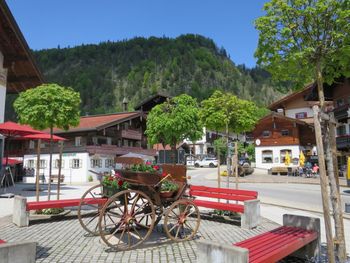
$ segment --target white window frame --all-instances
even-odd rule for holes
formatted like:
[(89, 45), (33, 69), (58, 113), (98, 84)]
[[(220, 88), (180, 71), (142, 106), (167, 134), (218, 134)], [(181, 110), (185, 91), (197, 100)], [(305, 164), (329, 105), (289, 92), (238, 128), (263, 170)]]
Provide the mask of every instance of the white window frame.
[(114, 166), (114, 160), (112, 159), (105, 159), (105, 168), (115, 167)]
[[(262, 159), (262, 163), (273, 163), (273, 151), (271, 150), (263, 150), (262, 153), (261, 157)], [(271, 155), (271, 161), (267, 162), (265, 159), (266, 157), (270, 157)], [(267, 153), (268, 151), (270, 155), (267, 155)], [(265, 157), (264, 155), (265, 153)]]
[(42, 169), (47, 168), (47, 160), (45, 159), (40, 159), (40, 168)]
[(102, 168), (102, 159), (91, 159), (91, 168)]
[(30, 140), (29, 143), (29, 149), (34, 149), (35, 147), (35, 142), (32, 140)]
[(83, 168), (82, 167), (82, 159), (73, 158), (75, 159), (71, 159), (70, 162), (70, 168), (75, 169)]
[(75, 146), (77, 147), (81, 146), (81, 139), (82, 137), (81, 136), (77, 136), (76, 138), (75, 136)]
[(27, 162), (27, 168), (35, 168), (36, 164), (35, 166), (35, 160), (31, 159), (28, 159)]
[(286, 152), (288, 151), (291, 161), (292, 159), (292, 150), (290, 149), (283, 149), (281, 150), (280, 151), (280, 163), (284, 163), (285, 162), (284, 158), (285, 159)]

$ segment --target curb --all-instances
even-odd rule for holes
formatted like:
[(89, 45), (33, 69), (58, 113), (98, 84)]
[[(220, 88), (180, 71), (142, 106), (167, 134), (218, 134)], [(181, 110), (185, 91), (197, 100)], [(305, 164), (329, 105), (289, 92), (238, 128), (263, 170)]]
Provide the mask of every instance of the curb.
[[(261, 202), (261, 204), (266, 205), (275, 206), (290, 209), (298, 210), (308, 212), (320, 214), (323, 214), (323, 212), (319, 210), (306, 209), (302, 208), (295, 207), (282, 205), (278, 204), (263, 202)], [(343, 219), (345, 219), (350, 220), (350, 214), (346, 213), (343, 210)]]

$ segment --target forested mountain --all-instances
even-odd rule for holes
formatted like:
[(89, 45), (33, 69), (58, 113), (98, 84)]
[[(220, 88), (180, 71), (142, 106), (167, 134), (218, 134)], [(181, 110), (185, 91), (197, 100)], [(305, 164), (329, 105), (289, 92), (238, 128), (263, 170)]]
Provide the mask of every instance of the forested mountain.
[(104, 42), (97, 45), (83, 45), (70, 48), (59, 48), (34, 51), (35, 58), (47, 82), (54, 82), (64, 86), (69, 86), (80, 92), (82, 100), (82, 115), (89, 114), (106, 113), (120, 111), (124, 95), (128, 98), (130, 110), (137, 104), (152, 94), (161, 91), (171, 95), (177, 95), (181, 93), (186, 93), (201, 100), (209, 97), (214, 89), (220, 89), (234, 93), (241, 98), (255, 101), (260, 106), (266, 105), (282, 95), (287, 89), (272, 84), (268, 73), (258, 68), (248, 69), (244, 65), (236, 66), (229, 58), (224, 48), (218, 48), (212, 40), (199, 35), (187, 34), (175, 38), (157, 37), (143, 38), (138, 37), (130, 40), (115, 42)]

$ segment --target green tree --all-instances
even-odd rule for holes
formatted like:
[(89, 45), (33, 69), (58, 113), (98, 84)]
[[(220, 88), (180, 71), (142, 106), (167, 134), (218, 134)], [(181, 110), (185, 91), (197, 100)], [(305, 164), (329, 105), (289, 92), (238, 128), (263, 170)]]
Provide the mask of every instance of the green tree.
[(193, 141), (195, 141), (201, 138), (203, 130), (199, 117), (199, 109), (196, 99), (184, 94), (168, 100), (162, 104), (156, 106), (152, 109), (147, 117), (147, 128), (145, 132), (151, 145), (152, 144), (161, 143), (165, 145), (169, 144), (174, 152), (176, 150), (176, 144), (186, 139)]
[[(258, 48), (255, 54), (258, 59), (258, 63), (269, 71), (275, 79), (293, 81), (301, 85), (311, 81), (316, 81), (319, 99), (322, 113), (324, 109), (324, 97), (323, 82), (332, 83), (339, 77), (350, 77), (350, 0), (272, 0), (264, 5), (266, 15), (256, 20), (256, 28), (260, 31)], [(342, 217), (342, 210), (340, 204), (340, 197), (335, 178), (333, 163), (336, 164), (336, 157), (332, 154), (329, 145), (336, 140), (330, 131), (333, 127), (324, 121), (323, 128), (326, 133), (323, 138), (331, 137), (323, 142), (318, 140), (317, 145), (319, 154), (321, 182), (329, 257), (331, 262), (335, 261), (333, 249), (333, 243), (329, 215), (326, 176), (323, 145), (326, 145), (326, 151), (328, 171), (328, 176), (330, 183), (331, 199), (334, 213), (336, 241), (336, 254), (341, 262), (346, 261), (346, 255)], [(315, 128), (316, 138), (322, 138), (321, 128)], [(319, 109), (314, 107), (315, 119), (319, 116)]]
[(51, 137), (50, 142), (49, 180), (48, 187), (48, 200), (50, 200), (51, 188), (52, 158), (52, 144), (53, 128), (55, 127), (68, 130), (71, 125), (73, 127), (78, 125), (80, 120), (80, 112), (79, 108), (81, 102), (79, 93), (74, 91), (70, 88), (62, 87), (56, 84), (44, 84), (33, 89), (29, 89), (24, 92), (21, 92), (14, 103), (14, 108), (18, 116), (19, 122), (23, 124), (28, 124), (34, 128), (41, 130), (49, 128)]

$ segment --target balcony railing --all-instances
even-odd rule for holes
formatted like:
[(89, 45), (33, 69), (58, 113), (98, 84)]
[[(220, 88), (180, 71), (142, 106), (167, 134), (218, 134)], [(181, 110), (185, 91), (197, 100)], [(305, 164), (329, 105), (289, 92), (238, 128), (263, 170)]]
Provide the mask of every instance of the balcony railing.
[(336, 139), (337, 150), (338, 149), (343, 149), (350, 148), (350, 135), (341, 135), (343, 136), (338, 136)]
[(141, 132), (136, 130), (126, 129), (128, 130), (122, 130), (121, 133), (121, 137), (127, 139), (137, 140), (141, 140), (142, 136)]
[(348, 112), (349, 110), (349, 104), (345, 104), (347, 105), (344, 105), (337, 107), (333, 110), (335, 118), (338, 120), (345, 120), (349, 118)]

